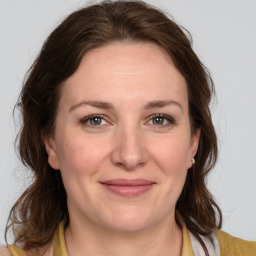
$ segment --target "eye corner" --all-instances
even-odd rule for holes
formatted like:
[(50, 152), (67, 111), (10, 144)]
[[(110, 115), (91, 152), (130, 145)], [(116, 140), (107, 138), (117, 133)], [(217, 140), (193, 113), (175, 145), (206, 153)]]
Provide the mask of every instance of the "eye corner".
[(148, 123), (152, 126), (154, 126), (158, 128), (168, 128), (176, 124), (176, 123), (175, 119), (171, 116), (166, 114), (158, 113), (159, 114), (154, 114), (149, 116), (147, 123)]
[(93, 114), (84, 117), (80, 119), (79, 123), (83, 125), (84, 127), (96, 129), (94, 128), (101, 128), (102, 126), (106, 126), (110, 123), (105, 116), (98, 114)]

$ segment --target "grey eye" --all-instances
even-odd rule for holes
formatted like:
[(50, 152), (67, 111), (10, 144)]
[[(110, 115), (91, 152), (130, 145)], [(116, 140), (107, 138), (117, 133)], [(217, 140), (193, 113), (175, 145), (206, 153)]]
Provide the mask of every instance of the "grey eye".
[(101, 117), (93, 117), (88, 120), (91, 126), (92, 125), (101, 125), (102, 123), (103, 118)]
[(103, 116), (97, 115), (91, 115), (87, 117), (82, 119), (81, 122), (84, 126), (102, 126), (107, 124), (107, 122), (104, 118)]
[(162, 114), (155, 114), (157, 115), (153, 115), (150, 120), (150, 124), (152, 125), (161, 126), (167, 126), (175, 123), (174, 119), (172, 117)]
[(152, 123), (155, 125), (163, 125), (165, 122), (165, 118), (163, 117), (156, 117), (152, 119)]

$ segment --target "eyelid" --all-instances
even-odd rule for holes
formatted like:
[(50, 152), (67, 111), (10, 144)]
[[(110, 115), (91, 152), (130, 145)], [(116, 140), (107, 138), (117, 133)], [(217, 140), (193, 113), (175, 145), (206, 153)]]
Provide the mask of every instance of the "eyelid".
[(168, 124), (162, 125), (156, 125), (152, 124), (152, 126), (155, 126), (159, 128), (166, 127), (176, 124), (176, 122), (174, 118), (172, 116), (160, 113), (158, 114), (154, 114), (150, 116), (149, 117), (147, 122), (151, 121), (154, 118), (163, 118), (167, 120), (168, 122)]
[(86, 122), (90, 120), (91, 119), (96, 118), (100, 118), (106, 122), (108, 123), (108, 124), (100, 125), (92, 125), (88, 124), (87, 127), (100, 128), (101, 126), (105, 126), (108, 125), (110, 123), (106, 117), (104, 115), (100, 114), (93, 114), (82, 118), (80, 121), (81, 124), (86, 126)]
[[(107, 117), (105, 115), (101, 114), (92, 114), (82, 118), (79, 122), (86, 127), (93, 128), (100, 128), (103, 126), (111, 125), (111, 123)], [(160, 125), (154, 124), (149, 124), (152, 126), (159, 128), (163, 128), (171, 126), (175, 124), (177, 124), (176, 123), (175, 119), (171, 116), (166, 114), (158, 113), (157, 114), (153, 114), (148, 117), (146, 123), (147, 124), (155, 118), (162, 118), (166, 120), (167, 120), (168, 123), (166, 124), (158, 124)], [(99, 118), (105, 121), (108, 124), (91, 125), (93, 124), (86, 124), (86, 122), (94, 118)]]
[(150, 116), (150, 118), (154, 118), (158, 117), (165, 118), (170, 121), (173, 122), (175, 121), (174, 118), (169, 115), (160, 113), (156, 114), (154, 114)]

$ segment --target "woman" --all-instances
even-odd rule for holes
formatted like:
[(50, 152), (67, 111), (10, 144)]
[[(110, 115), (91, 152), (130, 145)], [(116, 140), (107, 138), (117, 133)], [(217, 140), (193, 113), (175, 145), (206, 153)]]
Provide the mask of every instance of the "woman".
[(256, 244), (232, 237), (220, 230), (222, 219), (221, 211), (205, 185), (206, 176), (214, 165), (217, 157), (217, 141), (209, 109), (209, 103), (214, 89), (210, 75), (193, 51), (189, 40), (183, 30), (161, 12), (142, 2), (136, 1), (128, 2), (105, 2), (87, 7), (73, 13), (54, 30), (46, 41), (37, 59), (31, 68), (21, 93), (19, 105), (22, 111), (23, 123), (19, 139), (20, 158), (34, 173), (34, 181), (12, 208), (7, 229), (13, 229), (15, 239), (14, 244), (2, 249), (2, 255), (132, 255), (256, 255)]

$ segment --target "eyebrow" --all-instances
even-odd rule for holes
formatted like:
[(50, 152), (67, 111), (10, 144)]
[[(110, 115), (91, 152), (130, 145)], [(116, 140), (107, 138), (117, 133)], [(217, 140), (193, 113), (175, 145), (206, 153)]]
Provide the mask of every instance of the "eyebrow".
[[(69, 112), (73, 111), (75, 109), (84, 105), (88, 105), (96, 108), (103, 109), (114, 109), (114, 107), (111, 103), (100, 101), (84, 101), (74, 105), (70, 108)], [(182, 105), (176, 101), (172, 100), (157, 100), (155, 101), (151, 101), (146, 104), (144, 108), (147, 109), (158, 108), (162, 108), (167, 106), (174, 105), (178, 106), (181, 110), (183, 110)]]
[(145, 105), (145, 109), (157, 108), (161, 108), (166, 106), (175, 105), (182, 109), (183, 110), (182, 106), (179, 102), (172, 100), (158, 100), (149, 102)]
[(77, 108), (82, 106), (84, 105), (88, 105), (96, 108), (103, 109), (112, 109), (114, 108), (112, 104), (110, 103), (99, 101), (85, 101), (81, 102), (72, 106), (69, 111), (70, 112)]

